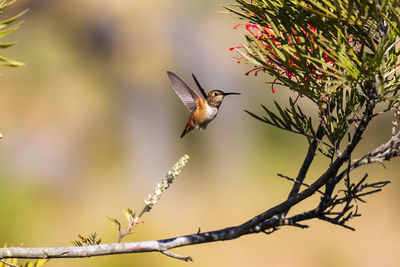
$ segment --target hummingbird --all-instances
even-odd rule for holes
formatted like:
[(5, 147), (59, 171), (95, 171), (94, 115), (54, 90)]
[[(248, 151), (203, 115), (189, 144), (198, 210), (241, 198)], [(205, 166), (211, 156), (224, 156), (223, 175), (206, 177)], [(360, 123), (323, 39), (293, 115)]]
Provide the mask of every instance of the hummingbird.
[(172, 86), (175, 92), (187, 108), (191, 113), (184, 129), (180, 137), (182, 137), (195, 128), (198, 129), (206, 129), (207, 125), (215, 118), (219, 110), (219, 108), (225, 96), (230, 95), (240, 95), (240, 93), (227, 93), (220, 90), (213, 90), (207, 93), (205, 91), (198, 81), (195, 75), (192, 74), (194, 80), (204, 99), (201, 98), (196, 91), (191, 88), (186, 82), (173, 72), (167, 71), (168, 76)]

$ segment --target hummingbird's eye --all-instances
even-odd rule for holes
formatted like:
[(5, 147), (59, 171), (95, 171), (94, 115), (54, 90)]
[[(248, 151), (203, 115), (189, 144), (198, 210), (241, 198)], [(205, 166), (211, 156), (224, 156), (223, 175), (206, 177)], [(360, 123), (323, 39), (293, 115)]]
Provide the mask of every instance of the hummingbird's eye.
[(213, 95), (216, 96), (219, 94), (216, 92), (214, 92)]

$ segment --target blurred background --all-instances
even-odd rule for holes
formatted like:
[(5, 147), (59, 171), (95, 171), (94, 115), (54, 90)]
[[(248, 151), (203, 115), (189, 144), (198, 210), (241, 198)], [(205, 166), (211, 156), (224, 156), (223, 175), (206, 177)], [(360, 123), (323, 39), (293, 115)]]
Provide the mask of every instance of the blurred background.
[[(274, 99), (286, 105), (289, 94), (285, 88), (278, 88), (273, 95), (266, 75), (244, 75), (252, 66), (237, 63), (229, 48), (240, 44), (245, 30), (232, 28), (241, 21), (221, 12), (226, 2), (206, 0), (196, 1), (162, 0), (157, 1), (41, 0), (20, 0), (1, 17), (5, 19), (26, 8), (31, 10), (24, 16), (25, 24), (6, 40), (18, 40), (19, 44), (1, 53), (7, 57), (25, 62), (27, 66), (19, 68), (0, 68), (0, 131), (4, 136), (0, 143), (0, 244), (31, 246), (70, 246), (78, 234), (87, 235), (96, 232), (106, 244), (117, 239), (117, 230), (105, 216), (115, 217), (125, 224), (121, 209), (130, 208), (140, 212), (144, 200), (180, 156), (188, 153), (191, 158), (186, 168), (152, 211), (143, 217), (144, 223), (136, 227), (134, 235), (126, 237), (124, 242), (167, 238), (202, 231), (214, 230), (240, 224), (286, 198), (292, 183), (277, 177), (277, 173), (295, 177), (305, 155), (307, 144), (303, 137), (278, 130), (257, 121), (244, 113), (244, 108), (261, 114), (260, 103), (272, 107)], [(303, 230), (285, 227), (271, 235), (262, 234), (246, 236), (232, 241), (211, 243), (175, 249), (176, 253), (193, 256), (195, 266), (397, 266), (400, 262), (400, 236), (398, 207), (400, 202), (399, 163), (395, 160), (383, 166), (371, 166), (356, 173), (354, 178), (361, 178), (367, 170), (371, 181), (391, 179), (392, 183), (380, 193), (367, 197), (368, 204), (359, 203), (359, 211), (364, 215), (349, 222), (358, 230), (354, 232), (320, 221), (310, 221), (311, 228)], [(179, 138), (189, 114), (172, 89), (166, 75), (167, 70), (174, 71), (192, 85), (191, 73), (195, 73), (205, 88), (241, 92), (242, 96), (226, 98), (218, 115), (205, 131), (194, 131), (183, 138)], [(148, 253), (79, 259), (51, 260), (46, 266), (184, 266), (188, 264), (157, 253)], [(359, 156), (380, 144), (390, 136), (392, 113), (375, 121), (364, 138), (355, 156)], [(319, 154), (306, 182), (320, 175), (328, 164)], [(293, 210), (291, 214), (309, 207), (319, 200), (317, 196)], [(299, 99), (307, 113), (316, 113), (305, 99)]]

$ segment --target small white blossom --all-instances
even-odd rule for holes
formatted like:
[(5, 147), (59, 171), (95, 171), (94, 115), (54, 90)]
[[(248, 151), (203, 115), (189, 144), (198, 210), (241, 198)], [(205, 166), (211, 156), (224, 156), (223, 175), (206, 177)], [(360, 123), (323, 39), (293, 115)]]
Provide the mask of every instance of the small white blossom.
[(150, 210), (157, 202), (161, 197), (162, 193), (171, 185), (173, 181), (181, 172), (183, 168), (186, 164), (189, 158), (188, 154), (180, 158), (176, 164), (172, 167), (170, 171), (167, 172), (166, 176), (162, 179), (161, 183), (157, 184), (153, 194), (149, 194), (147, 199), (143, 201), (145, 205), (147, 210)]

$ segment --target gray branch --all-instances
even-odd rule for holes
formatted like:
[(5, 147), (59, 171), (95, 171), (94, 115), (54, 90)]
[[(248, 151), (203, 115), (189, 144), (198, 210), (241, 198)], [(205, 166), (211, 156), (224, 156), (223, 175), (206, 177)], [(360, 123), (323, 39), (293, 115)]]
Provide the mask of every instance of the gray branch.
[(350, 165), (350, 169), (342, 171), (335, 179), (335, 183), (337, 183), (346, 176), (348, 171), (353, 170), (361, 166), (374, 163), (379, 163), (383, 164), (384, 161), (388, 161), (393, 158), (400, 156), (400, 129), (397, 128), (400, 117), (400, 110), (396, 108), (395, 114), (394, 112), (395, 118), (393, 122), (392, 133), (391, 137), (388, 141), (362, 157), (359, 159), (354, 160), (352, 164)]
[[(282, 226), (292, 226), (304, 228), (308, 226), (298, 223), (301, 221), (314, 218), (323, 218), (323, 211), (319, 206), (313, 210), (289, 218), (283, 219), (280, 215), (286, 213), (293, 206), (312, 195), (323, 186), (333, 179), (342, 165), (349, 159), (352, 152), (360, 140), (362, 135), (371, 119), (375, 105), (374, 97), (367, 104), (362, 118), (351, 140), (343, 152), (330, 166), (326, 172), (304, 190), (291, 196), (285, 201), (280, 204), (273, 207), (238, 226), (223, 229), (215, 231), (194, 234), (161, 240), (123, 243), (116, 243), (76, 247), (21, 248), (23, 247), (6, 248), (0, 248), (0, 259), (9, 258), (42, 258), (46, 259), (53, 258), (71, 258), (143, 252), (159, 252), (172, 257), (185, 260), (191, 260), (191, 258), (175, 254), (168, 250), (179, 247), (203, 243), (221, 241), (234, 239), (246, 234), (262, 232), (274, 231)], [(305, 166), (311, 163), (315, 149), (312, 143), (313, 147), (306, 156), (305, 163), (294, 187), (299, 187), (307, 171)], [(299, 190), (295, 189), (292, 192)]]

